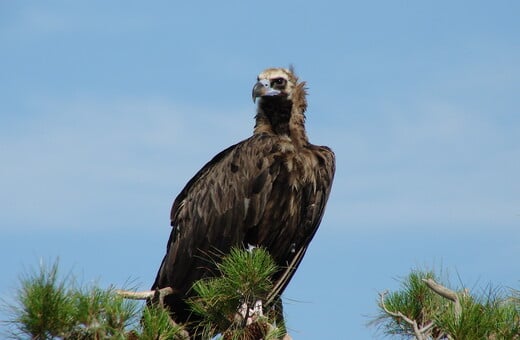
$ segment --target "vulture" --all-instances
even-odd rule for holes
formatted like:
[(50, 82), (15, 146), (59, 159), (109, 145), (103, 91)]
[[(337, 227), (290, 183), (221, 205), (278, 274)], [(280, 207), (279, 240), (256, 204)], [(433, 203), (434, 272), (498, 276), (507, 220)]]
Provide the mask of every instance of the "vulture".
[(220, 152), (204, 165), (186, 185), (174, 201), (171, 211), (171, 232), (164, 257), (152, 288), (154, 290), (172, 286), (174, 293), (165, 297), (164, 302), (175, 322), (188, 324), (198, 320), (191, 312), (186, 300), (192, 296), (191, 286), (199, 279), (214, 276), (216, 271), (209, 266), (208, 254), (227, 254), (232, 247), (261, 247), (267, 250), (275, 261), (279, 269), (271, 278), (274, 284), (273, 299), (277, 317), (283, 322), (282, 304), (280, 296), (293, 276), (321, 222), (335, 172), (335, 155), (329, 147), (310, 144), (305, 129), (306, 93), (306, 83), (299, 80), (292, 68), (268, 68), (259, 74), (252, 92), (253, 101), (257, 103), (254, 130), (252, 136)]

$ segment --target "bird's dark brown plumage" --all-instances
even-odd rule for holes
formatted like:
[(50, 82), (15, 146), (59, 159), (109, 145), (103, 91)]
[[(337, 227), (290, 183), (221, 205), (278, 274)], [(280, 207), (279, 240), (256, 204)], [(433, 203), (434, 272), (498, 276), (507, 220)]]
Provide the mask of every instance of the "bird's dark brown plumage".
[[(293, 275), (321, 221), (331, 187), (335, 169), (334, 153), (327, 147), (311, 145), (308, 140), (304, 129), (306, 104), (305, 83), (299, 81), (291, 70), (275, 68), (266, 70), (259, 75), (259, 80), (266, 79), (275, 91), (269, 92), (259, 86), (254, 86), (259, 98), (254, 134), (249, 138), (230, 147), (216, 155), (190, 180), (175, 200), (171, 212), (172, 229), (166, 252), (152, 289), (170, 286), (178, 293), (166, 297), (165, 301), (177, 322), (192, 321), (186, 301), (194, 282), (200, 278), (215, 275), (214, 268), (207, 254), (227, 253), (231, 247), (252, 245), (266, 248), (281, 269), (273, 278), (277, 289), (272, 293), (273, 300), (278, 299)], [(286, 82), (283, 86), (273, 82), (282, 77)]]

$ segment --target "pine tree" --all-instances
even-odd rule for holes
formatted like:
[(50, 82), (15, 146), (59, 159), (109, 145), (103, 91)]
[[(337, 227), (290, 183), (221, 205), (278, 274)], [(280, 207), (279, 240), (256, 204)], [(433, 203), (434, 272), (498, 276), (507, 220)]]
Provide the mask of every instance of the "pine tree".
[[(46, 340), (57, 339), (177, 339), (187, 340), (189, 336), (182, 326), (174, 323), (171, 319), (168, 312), (160, 303), (164, 296), (172, 292), (171, 288), (148, 292), (121, 291), (112, 288), (102, 289), (96, 286), (80, 287), (72, 275), (60, 276), (58, 272), (58, 260), (49, 267), (42, 263), (37, 271), (27, 273), (20, 277), (20, 284), (14, 304), (7, 304), (11, 317), (8, 322), (10, 326), (8, 335), (13, 338)], [(285, 335), (285, 328), (276, 325), (269, 307), (262, 305), (272, 288), (271, 276), (277, 269), (273, 259), (265, 250), (257, 248), (251, 251), (233, 249), (217, 266), (221, 274), (217, 277), (196, 282), (193, 288), (197, 295), (189, 301), (194, 313), (199, 314), (202, 320), (198, 326), (202, 333), (209, 339), (237, 340), (278, 339)], [(150, 299), (154, 296), (158, 296), (158, 304), (138, 302), (130, 299)]]
[(471, 294), (467, 288), (452, 289), (447, 288), (447, 284), (439, 284), (439, 279), (433, 272), (413, 270), (401, 283), (401, 289), (395, 292), (381, 292), (378, 304), (380, 312), (371, 324), (379, 327), (385, 335), (417, 340), (438, 339), (476, 340), (481, 339), (520, 339), (520, 299), (517, 291), (506, 292), (502, 289), (496, 289), (489, 287), (479, 295)]

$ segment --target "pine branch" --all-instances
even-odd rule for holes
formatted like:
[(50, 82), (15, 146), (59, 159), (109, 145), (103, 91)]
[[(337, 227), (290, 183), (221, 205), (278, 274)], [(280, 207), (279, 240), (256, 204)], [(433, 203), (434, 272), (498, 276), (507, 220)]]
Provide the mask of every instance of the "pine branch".
[(402, 319), (412, 327), (417, 340), (427, 340), (430, 331), (434, 325), (433, 320), (426, 325), (420, 328), (419, 329), (418, 325), (416, 321), (409, 318), (399, 311), (395, 312), (389, 310), (386, 306), (385, 301), (385, 297), (388, 293), (388, 291), (379, 294), (380, 296), (380, 304), (384, 311), (389, 315)]
[(224, 340), (231, 339), (289, 339), (283, 327), (276, 326), (268, 301), (270, 293), (275, 289), (271, 279), (272, 275), (278, 270), (274, 261), (266, 250), (259, 248), (249, 251), (233, 248), (230, 253), (222, 258), (222, 262), (216, 264), (219, 272), (218, 276), (201, 280), (194, 284), (193, 289), (197, 295), (189, 301), (192, 310), (202, 318), (200, 326), (201, 332), (206, 338), (211, 338), (220, 333)]

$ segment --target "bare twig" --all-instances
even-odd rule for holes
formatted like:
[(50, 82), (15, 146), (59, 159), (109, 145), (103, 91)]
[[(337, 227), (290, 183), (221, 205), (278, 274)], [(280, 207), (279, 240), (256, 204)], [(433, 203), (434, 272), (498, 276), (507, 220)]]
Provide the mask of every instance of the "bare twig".
[(140, 300), (144, 300), (150, 298), (154, 296), (155, 291), (143, 291), (137, 292), (133, 291), (121, 290), (116, 290), (115, 293), (120, 296), (127, 299)]
[(164, 307), (164, 297), (168, 295), (173, 294), (174, 292), (173, 288), (169, 287), (165, 287), (160, 289), (147, 291), (142, 291), (138, 292), (123, 290), (115, 290), (116, 293), (124, 298), (137, 300), (156, 299), (158, 300), (161, 307)]
[(432, 279), (428, 278), (423, 280), (428, 287), (433, 291), (442, 297), (446, 298), (454, 303), (454, 313), (456, 318), (459, 318), (462, 312), (462, 309), (458, 294), (455, 292), (443, 286)]
[(399, 311), (397, 312), (390, 311), (386, 306), (384, 299), (388, 291), (379, 294), (381, 299), (380, 304), (384, 311), (389, 315), (403, 319), (405, 322), (412, 326), (415, 336), (419, 340), (428, 340), (428, 334), (430, 330), (434, 325), (433, 320), (424, 326), (420, 328), (419, 327), (416, 321), (409, 318)]

